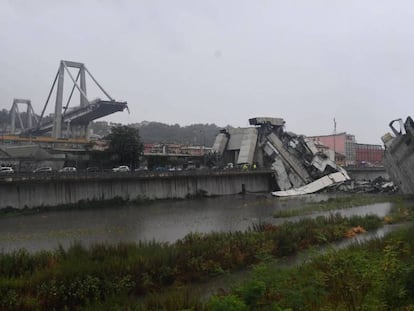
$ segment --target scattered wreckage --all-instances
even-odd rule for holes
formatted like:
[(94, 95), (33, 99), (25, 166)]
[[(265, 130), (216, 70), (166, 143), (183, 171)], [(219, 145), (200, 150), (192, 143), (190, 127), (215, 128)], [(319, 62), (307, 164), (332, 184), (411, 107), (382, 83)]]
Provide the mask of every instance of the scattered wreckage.
[[(385, 146), (384, 161), (384, 165), (390, 177), (390, 178), (403, 194), (414, 194), (414, 120), (410, 117), (408, 117), (404, 123), (401, 119), (391, 121), (389, 125), (393, 133), (387, 133), (381, 138)], [(395, 123), (399, 123), (399, 128), (395, 128)]]
[(253, 127), (224, 129), (217, 135), (213, 148), (215, 155), (224, 163), (234, 163), (239, 166), (247, 165), (271, 168), (275, 173), (275, 181), (279, 190), (271, 193), (279, 197), (314, 193), (323, 189), (351, 179), (346, 171), (331, 160), (324, 154), (318, 151), (314, 143), (304, 136), (284, 131), (285, 121), (281, 118), (274, 118), (258, 117), (249, 119), (249, 123)]
[(329, 191), (339, 192), (354, 193), (387, 193), (389, 194), (398, 192), (398, 187), (395, 186), (393, 182), (388, 180), (381, 176), (380, 176), (372, 180), (349, 180), (343, 183), (329, 189)]

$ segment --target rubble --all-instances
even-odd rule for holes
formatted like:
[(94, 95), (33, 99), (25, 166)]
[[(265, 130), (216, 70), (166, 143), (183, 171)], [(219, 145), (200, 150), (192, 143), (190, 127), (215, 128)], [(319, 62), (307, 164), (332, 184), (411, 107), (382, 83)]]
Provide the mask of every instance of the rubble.
[(275, 182), (279, 190), (271, 193), (275, 196), (288, 196), (312, 193), (350, 179), (346, 171), (331, 160), (324, 154), (319, 152), (312, 141), (301, 135), (284, 131), (285, 121), (281, 118), (256, 117), (248, 120), (252, 127), (223, 130), (217, 135), (213, 148), (213, 152), (221, 163), (233, 163), (239, 166), (261, 167), (270, 168), (275, 172)]
[(335, 187), (331, 188), (331, 190), (336, 191), (346, 192), (353, 193), (395, 193), (398, 191), (398, 187), (395, 186), (393, 182), (385, 179), (380, 176), (373, 180), (350, 180), (343, 183)]

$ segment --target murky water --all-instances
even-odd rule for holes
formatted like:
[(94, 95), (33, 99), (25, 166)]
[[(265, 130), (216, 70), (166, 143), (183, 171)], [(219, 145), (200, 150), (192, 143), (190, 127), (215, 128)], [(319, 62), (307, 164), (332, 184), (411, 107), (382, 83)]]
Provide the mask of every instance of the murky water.
[[(301, 206), (304, 202), (326, 200), (328, 196), (323, 194), (287, 199), (274, 198), (268, 195), (250, 195), (241, 196), (231, 196), (193, 200), (152, 202), (147, 204), (97, 209), (51, 211), (32, 215), (5, 217), (0, 218), (0, 249), (6, 252), (21, 248), (25, 248), (30, 251), (55, 249), (59, 244), (66, 248), (76, 240), (86, 245), (97, 242), (109, 242), (151, 240), (167, 242), (173, 242), (191, 232), (201, 232), (245, 230), (254, 224), (261, 222), (269, 222), (278, 223), (288, 220), (295, 220), (300, 218), (273, 219), (273, 213), (277, 210)], [(349, 215), (357, 214), (362, 215), (372, 213), (383, 216), (390, 210), (390, 204), (384, 203), (362, 207), (347, 209), (339, 212)], [(330, 213), (319, 213), (311, 216), (321, 215)]]

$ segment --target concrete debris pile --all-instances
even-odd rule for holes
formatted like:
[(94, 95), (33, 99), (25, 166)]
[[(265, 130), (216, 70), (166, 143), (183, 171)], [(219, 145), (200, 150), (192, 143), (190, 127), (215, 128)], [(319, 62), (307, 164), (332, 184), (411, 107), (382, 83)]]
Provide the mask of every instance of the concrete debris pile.
[(238, 166), (256, 166), (274, 169), (276, 186), (279, 190), (271, 193), (276, 196), (286, 196), (313, 193), (330, 186), (350, 179), (346, 171), (337, 165), (324, 154), (319, 152), (312, 141), (303, 136), (284, 131), (285, 120), (278, 118), (267, 118), (260, 117), (249, 119), (251, 127), (222, 130), (218, 135), (213, 146), (213, 151), (222, 163), (232, 163)]
[(341, 184), (336, 187), (332, 188), (333, 191), (339, 191), (353, 193), (394, 193), (398, 192), (398, 187), (396, 187), (392, 181), (386, 180), (381, 176), (371, 181), (366, 181), (362, 180), (358, 181), (347, 181)]

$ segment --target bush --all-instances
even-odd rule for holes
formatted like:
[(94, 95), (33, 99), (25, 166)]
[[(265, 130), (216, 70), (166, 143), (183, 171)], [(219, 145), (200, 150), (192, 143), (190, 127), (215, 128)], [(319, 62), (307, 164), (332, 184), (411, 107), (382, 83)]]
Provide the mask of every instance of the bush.
[(249, 309), (245, 303), (238, 297), (234, 295), (229, 295), (227, 296), (212, 296), (208, 304), (209, 310), (214, 311), (245, 311), (249, 310)]

